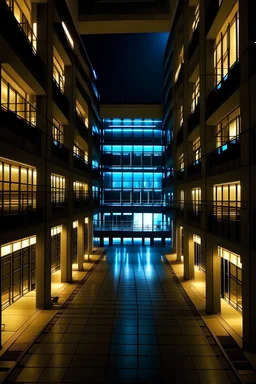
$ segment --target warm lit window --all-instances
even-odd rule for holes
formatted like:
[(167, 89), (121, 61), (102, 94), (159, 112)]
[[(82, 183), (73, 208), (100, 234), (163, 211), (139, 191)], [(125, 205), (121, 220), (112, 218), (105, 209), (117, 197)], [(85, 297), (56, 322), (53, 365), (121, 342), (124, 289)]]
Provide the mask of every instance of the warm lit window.
[(88, 152), (87, 150), (83, 150), (82, 145), (76, 140), (74, 140), (73, 151), (74, 156), (78, 157), (84, 161), (86, 163), (88, 163)]
[(76, 101), (76, 109), (78, 116), (82, 119), (84, 123), (87, 128), (89, 127), (88, 112), (88, 107), (86, 104), (86, 110), (84, 109), (78, 101), (77, 99)]
[(56, 119), (53, 118), (52, 132), (52, 136), (55, 144), (63, 144), (64, 142), (64, 129), (63, 125), (59, 123)]
[[(216, 147), (218, 148), (224, 144), (228, 142), (235, 143), (236, 141), (239, 137), (241, 127), (240, 108), (237, 108), (237, 109), (220, 122), (217, 126), (216, 143)], [(223, 150), (227, 149), (228, 148), (223, 148)]]
[(174, 80), (175, 84), (177, 82), (181, 68), (181, 67), (184, 62), (184, 46), (182, 46), (180, 54), (178, 58), (177, 69), (175, 73)]
[(192, 95), (191, 112), (193, 113), (196, 107), (199, 103), (200, 99), (200, 79), (198, 78), (194, 84), (193, 82)]
[(18, 163), (0, 157), (0, 179), (1, 191), (0, 210), (5, 214), (22, 214), (31, 212), (36, 209), (36, 201), (37, 179), (37, 172), (35, 168), (29, 165)]
[(181, 128), (184, 122), (184, 115), (183, 106), (184, 105), (180, 106), (180, 126)]
[(184, 190), (181, 190), (180, 193), (180, 208), (183, 209), (184, 209), (184, 203), (185, 199), (184, 194)]
[(52, 174), (51, 177), (51, 202), (57, 205), (60, 205), (64, 203), (65, 199), (65, 179), (63, 176), (55, 175), (57, 174)]
[(74, 196), (75, 200), (87, 200), (88, 198), (88, 184), (82, 182), (76, 181), (73, 182), (73, 186)]
[(191, 196), (192, 194), (192, 204), (193, 212), (197, 214), (199, 213), (201, 204), (201, 188), (193, 188), (192, 191)]
[(1, 247), (1, 257), (3, 257), (17, 251), (33, 245), (36, 244), (36, 236), (33, 236), (31, 237), (20, 239), (14, 242), (6, 244), (3, 244)]
[(37, 23), (32, 22), (32, 5), (30, 0), (19, 1), (17, 0), (6, 0), (6, 2), (9, 7), (13, 13), (20, 27), (23, 31), (31, 45), (32, 45), (32, 49), (36, 52), (37, 46)]
[(192, 25), (192, 31), (194, 32), (196, 29), (199, 23), (200, 15), (200, 9), (199, 2), (198, 2), (195, 9), (194, 18)]
[(195, 161), (195, 162), (193, 163), (198, 164), (201, 159), (201, 150), (200, 137), (199, 137), (194, 141), (193, 142), (193, 150)]
[(216, 39), (214, 50), (214, 67), (215, 85), (218, 85), (222, 79), (226, 80), (229, 70), (235, 63), (239, 58), (239, 21), (238, 6), (236, 5), (232, 11), (227, 21), (224, 25), (221, 32), (219, 34)]
[(62, 21), (62, 26), (68, 42), (72, 49), (74, 49), (74, 42), (68, 29), (65, 23), (63, 22)]
[(214, 215), (220, 220), (239, 220), (240, 216), (241, 198), (241, 189), (240, 182), (231, 183), (215, 185), (213, 187)]
[(6, 72), (2, 71), (1, 84), (1, 105), (2, 109), (6, 110), (11, 111), (16, 114), (20, 118), (26, 120), (29, 124), (35, 126), (36, 124), (36, 110), (35, 106), (31, 104), (33, 97), (30, 95), (26, 94), (23, 90)]
[(53, 47), (53, 77), (56, 83), (59, 87), (62, 92), (64, 92), (65, 78), (64, 71), (65, 73), (65, 67), (64, 63), (55, 47)]
[(184, 153), (182, 153), (179, 157), (179, 169), (180, 171), (184, 171), (184, 165), (185, 167), (184, 162)]

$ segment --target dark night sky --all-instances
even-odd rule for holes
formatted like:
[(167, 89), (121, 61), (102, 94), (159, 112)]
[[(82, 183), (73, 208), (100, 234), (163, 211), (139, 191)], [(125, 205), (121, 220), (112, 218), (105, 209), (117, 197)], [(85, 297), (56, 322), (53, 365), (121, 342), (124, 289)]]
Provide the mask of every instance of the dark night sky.
[(83, 40), (87, 51), (98, 77), (98, 85), (101, 98), (101, 103), (162, 103), (163, 74), (163, 57), (168, 37), (168, 33), (151, 33), (149, 34), (131, 34), (109, 35), (93, 35), (83, 36)]

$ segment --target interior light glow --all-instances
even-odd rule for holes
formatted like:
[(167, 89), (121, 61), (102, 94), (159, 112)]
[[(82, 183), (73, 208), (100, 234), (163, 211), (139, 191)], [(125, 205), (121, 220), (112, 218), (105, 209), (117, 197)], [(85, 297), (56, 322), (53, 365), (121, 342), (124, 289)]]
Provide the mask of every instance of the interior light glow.
[(127, 128), (141, 128), (140, 131), (144, 131), (145, 130), (144, 127), (146, 128), (148, 127), (152, 128), (156, 128), (156, 125), (149, 125), (151, 126), (147, 125), (143, 126), (139, 125), (124, 125), (126, 126), (122, 125), (110, 125), (109, 128), (123, 128), (124, 131)]
[(74, 46), (74, 42), (71, 36), (65, 23), (62, 20), (62, 26), (66, 36), (69, 43), (73, 50)]

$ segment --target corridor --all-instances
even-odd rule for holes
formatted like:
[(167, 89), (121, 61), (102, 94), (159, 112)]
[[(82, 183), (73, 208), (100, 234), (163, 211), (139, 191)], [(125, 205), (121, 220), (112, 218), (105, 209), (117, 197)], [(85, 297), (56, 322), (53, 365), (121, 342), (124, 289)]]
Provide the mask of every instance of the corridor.
[(5, 382), (28, 383), (77, 383), (161, 383), (220, 384), (239, 383), (232, 369), (199, 315), (197, 311), (168, 265), (160, 249), (151, 247), (121, 247), (110, 247), (93, 272), (81, 287), (59, 311), (21, 360)]

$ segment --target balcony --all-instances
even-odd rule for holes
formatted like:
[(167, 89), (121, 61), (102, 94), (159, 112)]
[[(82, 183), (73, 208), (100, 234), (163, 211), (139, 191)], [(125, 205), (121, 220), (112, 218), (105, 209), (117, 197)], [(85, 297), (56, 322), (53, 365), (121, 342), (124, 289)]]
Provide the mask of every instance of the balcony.
[(199, 25), (198, 23), (197, 27), (193, 33), (188, 48), (188, 59), (190, 60), (194, 53), (196, 49), (199, 45)]
[(69, 100), (61, 90), (61, 89), (54, 79), (53, 80), (52, 84), (53, 88), (52, 87), (53, 95), (53, 99), (67, 119), (69, 118)]
[(68, 203), (64, 201), (53, 201), (51, 202), (52, 208), (52, 213), (53, 215), (58, 214), (62, 214), (67, 213), (68, 209)]
[(60, 142), (54, 141), (52, 143), (52, 147), (51, 151), (52, 155), (57, 157), (60, 160), (68, 165), (69, 163), (69, 150), (64, 145), (59, 143)]
[(201, 160), (197, 160), (189, 165), (188, 166), (188, 179), (200, 179), (201, 177)]
[(89, 130), (86, 126), (83, 118), (76, 112), (76, 127), (81, 136), (83, 137), (86, 142), (88, 142), (89, 136)]
[(79, 170), (86, 173), (89, 173), (90, 169), (90, 168), (87, 162), (81, 157), (73, 153), (73, 166)]
[(240, 165), (240, 141), (238, 135), (236, 138), (224, 144), (223, 145), (207, 155), (206, 160), (207, 171), (207, 175), (219, 174), (220, 173), (230, 171), (239, 167)]
[(241, 227), (240, 222), (240, 208), (231, 207), (222, 207), (223, 211), (217, 215), (212, 213), (208, 213), (208, 232), (227, 238), (233, 241), (240, 241), (240, 231)]
[(175, 173), (175, 181), (177, 182), (184, 181), (184, 168), (183, 170), (177, 171)]
[(0, 231), (9, 231), (18, 228), (28, 226), (32, 226), (39, 222), (43, 221), (43, 209), (36, 207), (36, 191), (19, 191), (21, 192), (13, 191), (0, 191)]
[(19, 7), (16, 1), (12, 2), (8, 0), (9, 7), (6, 0), (0, 0), (0, 33), (12, 48), (14, 51), (24, 63), (25, 65), (38, 81), (44, 89), (45, 83), (45, 69), (44, 64), (34, 47), (35, 46), (36, 38), (32, 29), (26, 19), (22, 13), (22, 18), (23, 22), (19, 23), (15, 17), (13, 8), (15, 3), (15, 11)]
[(219, 83), (213, 90), (209, 95), (207, 99), (207, 119), (231, 96), (240, 85), (240, 63), (238, 60), (232, 67), (227, 74)]
[(182, 125), (179, 130), (176, 136), (176, 146), (180, 145), (183, 141), (183, 132), (184, 130), (183, 125)]
[(149, 232), (168, 232), (172, 229), (171, 225), (165, 223), (165, 222), (152, 225), (150, 225), (144, 224), (144, 226), (136, 224), (132, 222), (127, 222), (129, 221), (123, 222), (113, 223), (104, 221), (106, 222), (94, 222), (94, 231), (99, 231), (130, 232), (144, 232), (142, 233)]
[(148, 198), (147, 200), (139, 199), (141, 198), (135, 199), (137, 198), (127, 200), (118, 198), (119, 199), (113, 199), (115, 198), (109, 199), (104, 197), (102, 201), (102, 206), (113, 206), (134, 207), (161, 207), (166, 206), (170, 207), (171, 203), (170, 201), (165, 201), (161, 196), (159, 199), (155, 198)]
[(180, 71), (179, 71), (177, 79), (175, 83), (175, 91), (177, 91), (180, 85), (183, 80), (184, 76), (184, 63), (182, 63), (180, 69)]
[(194, 209), (192, 206), (192, 204), (190, 204), (187, 209), (187, 217), (188, 221), (195, 223), (200, 224), (201, 218), (201, 205), (199, 204), (195, 205)]
[(90, 204), (90, 198), (88, 192), (78, 191), (74, 191), (73, 194), (73, 205), (74, 209), (79, 209), (88, 208), (88, 207)]
[(188, 119), (188, 135), (192, 133), (196, 127), (200, 124), (200, 104), (198, 103), (195, 108), (193, 112), (194, 113), (191, 113)]

